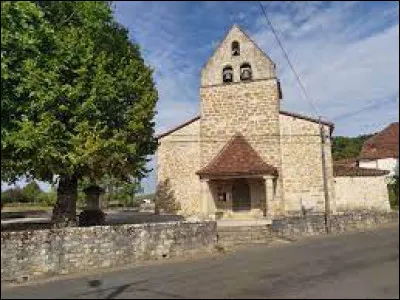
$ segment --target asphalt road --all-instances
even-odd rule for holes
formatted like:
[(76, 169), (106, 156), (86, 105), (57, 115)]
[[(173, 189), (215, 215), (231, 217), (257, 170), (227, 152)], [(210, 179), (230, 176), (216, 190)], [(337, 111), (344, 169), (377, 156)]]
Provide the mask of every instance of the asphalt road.
[(22, 287), (2, 288), (1, 299), (12, 298), (100, 298), (105, 299), (122, 298), (155, 299), (178, 298), (240, 298), (244, 299), (263, 298), (331, 298), (384, 298), (399, 298), (399, 230), (397, 226), (370, 231), (337, 236), (310, 238), (292, 243), (279, 243), (274, 246), (257, 245), (220, 255), (188, 261), (170, 261), (100, 274), (88, 275), (78, 278), (63, 279), (40, 284), (36, 283)]

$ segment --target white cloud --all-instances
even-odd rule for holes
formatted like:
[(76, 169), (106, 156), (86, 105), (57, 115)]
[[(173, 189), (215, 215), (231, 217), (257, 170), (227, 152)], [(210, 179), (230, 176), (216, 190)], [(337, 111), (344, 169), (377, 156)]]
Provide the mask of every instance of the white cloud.
[[(335, 134), (344, 135), (356, 135), (380, 130), (389, 123), (398, 119), (398, 101), (399, 57), (398, 12), (398, 6), (384, 6), (365, 11), (363, 2), (332, 2), (327, 4), (322, 2), (286, 1), (288, 2), (269, 2), (264, 4), (307, 90), (323, 116), (336, 122)], [(198, 89), (200, 71), (198, 67), (206, 62), (193, 62), (193, 56), (188, 55), (184, 37), (190, 32), (210, 32), (209, 39), (203, 38), (205, 44), (197, 49), (198, 53), (211, 53), (218, 42), (215, 38), (224, 34), (227, 26), (225, 22), (218, 30), (222, 33), (211, 32), (216, 28), (210, 22), (220, 23), (221, 11), (226, 11), (227, 21), (250, 24), (245, 28), (265, 52), (275, 61), (282, 84), (284, 98), (282, 104), (284, 109), (309, 115), (315, 115), (309, 103), (304, 97), (277, 43), (259, 9), (258, 3), (254, 2), (244, 6), (234, 3), (204, 2), (203, 7), (210, 15), (198, 15), (198, 11), (193, 11), (189, 18), (204, 18), (201, 28), (191, 28), (186, 26), (184, 14), (178, 4), (162, 5), (158, 3), (123, 3), (117, 3), (120, 9), (116, 16), (125, 24), (131, 24), (134, 29), (133, 35), (144, 47), (145, 59), (157, 70), (156, 80), (160, 98), (157, 108), (156, 129), (158, 133), (166, 130), (197, 114), (199, 110)], [(145, 182), (147, 192), (155, 187), (154, 171)], [(213, 15), (219, 15), (217, 19), (211, 20)]]
[[(393, 121), (396, 116), (387, 117), (399, 104), (392, 100), (398, 95), (399, 69), (399, 34), (398, 21), (384, 30), (377, 30), (388, 22), (388, 16), (398, 17), (398, 7), (386, 9), (374, 13), (374, 18), (369, 17), (372, 13), (359, 15), (357, 9), (360, 3), (354, 2), (349, 4), (337, 3), (331, 5), (324, 9), (315, 10), (315, 3), (308, 9), (305, 3), (301, 4), (302, 10), (293, 11), (294, 17), (288, 16), (284, 10), (273, 12), (272, 22), (284, 33), (279, 36), (288, 50), (289, 55), (310, 96), (315, 102), (322, 115), (335, 121), (335, 117), (348, 114), (349, 119), (337, 119), (335, 134), (344, 134), (355, 135), (362, 131), (373, 118), (377, 127), (371, 129), (376, 130), (382, 129), (382, 123)], [(299, 87), (270, 30), (265, 23), (253, 32), (255, 39), (276, 63), (282, 83), (284, 96), (283, 105), (286, 109), (310, 114), (314, 114), (310, 104), (303, 96)], [(296, 21), (300, 19), (306, 19), (299, 27)], [(362, 110), (366, 107), (372, 107), (372, 110)], [(358, 112), (357, 116), (349, 113)], [(257, 23), (262, 24), (263, 18)], [(302, 17), (296, 17), (299, 13)]]

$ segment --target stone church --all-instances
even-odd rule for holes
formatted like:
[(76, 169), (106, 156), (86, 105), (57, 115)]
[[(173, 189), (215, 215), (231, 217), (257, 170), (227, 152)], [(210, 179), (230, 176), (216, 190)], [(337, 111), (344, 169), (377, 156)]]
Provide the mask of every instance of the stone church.
[[(274, 63), (240, 27), (234, 25), (216, 49), (202, 70), (200, 89), (200, 115), (158, 136), (157, 165), (157, 176), (158, 188), (165, 188), (180, 205), (180, 214), (187, 216), (195, 215), (207, 219), (256, 219), (300, 212), (308, 209), (318, 213), (324, 211), (325, 205), (322, 154), (323, 148), (326, 160), (325, 166), (327, 191), (331, 201), (331, 211), (336, 211), (334, 169), (331, 156), (331, 143), (330, 138), (335, 126), (330, 122), (324, 121), (281, 110), (282, 92)], [(324, 144), (321, 143), (320, 126), (326, 138)], [(384, 174), (369, 171), (368, 176), (380, 176)], [(361, 175), (353, 170), (352, 176)], [(341, 176), (348, 176), (342, 170)], [(379, 201), (384, 202), (384, 194)]]

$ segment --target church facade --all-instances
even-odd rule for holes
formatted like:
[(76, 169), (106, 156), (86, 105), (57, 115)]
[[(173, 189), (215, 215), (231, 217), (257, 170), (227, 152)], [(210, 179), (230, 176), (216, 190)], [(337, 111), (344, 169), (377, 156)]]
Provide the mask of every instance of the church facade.
[[(157, 177), (158, 187), (168, 189), (180, 206), (180, 213), (186, 216), (200, 216), (206, 219), (256, 219), (300, 212), (305, 209), (320, 212), (325, 211), (325, 193), (322, 157), (322, 149), (325, 156), (326, 187), (332, 212), (336, 211), (334, 172), (331, 155), (331, 137), (334, 127), (333, 123), (281, 110), (282, 93), (275, 65), (267, 55), (254, 43), (244, 31), (235, 25), (231, 28), (204, 67), (201, 73), (200, 98), (200, 115), (158, 136), (157, 165)], [(321, 128), (326, 141), (322, 145)]]

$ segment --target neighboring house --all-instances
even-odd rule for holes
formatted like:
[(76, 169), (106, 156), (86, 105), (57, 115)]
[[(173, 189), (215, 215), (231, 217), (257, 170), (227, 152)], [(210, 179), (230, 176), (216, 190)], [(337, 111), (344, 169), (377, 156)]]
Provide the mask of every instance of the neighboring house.
[(358, 165), (358, 158), (344, 158), (346, 159), (342, 159), (334, 161), (334, 165), (336, 166), (347, 167), (357, 167)]
[[(158, 136), (157, 165), (157, 179), (159, 187), (167, 187), (181, 206), (180, 214), (187, 216), (196, 215), (207, 219), (222, 218), (238, 218), (247, 219), (268, 217), (302, 212), (303, 209), (321, 212), (325, 210), (325, 204), (321, 150), (320, 125), (317, 119), (281, 110), (282, 93), (274, 64), (271, 60), (236, 24), (230, 30), (201, 71), (200, 96), (200, 115)], [(376, 186), (368, 187), (366, 177), (356, 171), (339, 173), (338, 183), (335, 184), (334, 172), (331, 155), (331, 135), (335, 126), (331, 122), (321, 121), (321, 127), (327, 139), (324, 148), (326, 159), (327, 189), (331, 200), (331, 211), (336, 211), (335, 194), (338, 187), (343, 187), (340, 201), (352, 201), (361, 204), (361, 198), (365, 200), (365, 195), (357, 197), (357, 190), (368, 191)], [(368, 207), (388, 207), (387, 193), (380, 187), (382, 171), (368, 174), (378, 178), (376, 183), (379, 187), (369, 194), (381, 193), (379, 198), (367, 199)], [(347, 184), (354, 178), (362, 185), (358, 188)], [(351, 197), (346, 196), (349, 188)], [(381, 201), (374, 206), (373, 201)], [(345, 176), (348, 180), (342, 180)]]
[(399, 161), (399, 124), (400, 123), (396, 122), (391, 124), (387, 127), (364, 142), (360, 155), (358, 159), (358, 166), (366, 168), (373, 168), (390, 171), (390, 175), (398, 175)]

